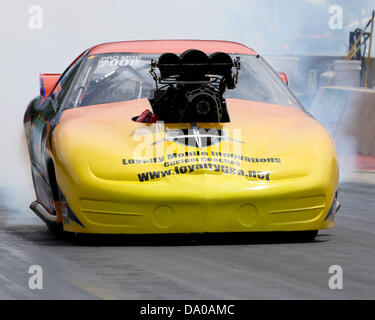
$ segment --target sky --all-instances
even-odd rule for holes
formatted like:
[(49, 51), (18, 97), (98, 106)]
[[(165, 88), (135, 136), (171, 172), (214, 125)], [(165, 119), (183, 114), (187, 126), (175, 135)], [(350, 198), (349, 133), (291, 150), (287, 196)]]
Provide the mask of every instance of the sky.
[[(209, 39), (238, 41), (251, 47), (261, 54), (269, 55), (312, 54), (327, 54), (334, 55), (345, 54), (350, 30), (363, 26), (375, 7), (375, 0), (263, 0), (259, 1), (241, 0), (191, 0), (187, 1), (175, 0), (148, 1), (144, 0), (63, 0), (3, 0), (0, 21), (0, 38), (1, 42), (0, 63), (1, 70), (0, 85), (0, 116), (2, 120), (0, 127), (0, 148), (1, 152), (0, 173), (0, 185), (31, 188), (30, 167), (24, 142), (22, 125), (23, 115), (30, 100), (39, 94), (38, 73), (61, 73), (82, 51), (98, 43), (122, 40), (151, 39)], [(332, 14), (329, 9), (333, 6), (340, 6), (342, 13), (342, 26), (331, 29), (329, 23)], [(35, 23), (35, 6), (41, 9), (42, 22)]]

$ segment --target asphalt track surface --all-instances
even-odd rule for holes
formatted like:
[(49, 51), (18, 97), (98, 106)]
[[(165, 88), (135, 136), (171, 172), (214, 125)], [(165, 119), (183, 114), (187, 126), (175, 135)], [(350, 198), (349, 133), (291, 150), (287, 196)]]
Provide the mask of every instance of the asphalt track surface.
[[(340, 186), (342, 208), (337, 217), (335, 229), (321, 231), (315, 241), (308, 243), (289, 243), (284, 236), (254, 235), (237, 237), (233, 235), (161, 237), (101, 237), (74, 239), (57, 239), (49, 233), (46, 227), (36, 219), (17, 221), (17, 213), (4, 207), (0, 208), (0, 299), (375, 299), (375, 186), (357, 182)], [(28, 286), (29, 276), (28, 270), (31, 265), (40, 265), (43, 269), (43, 290), (30, 290)], [(329, 275), (328, 270), (331, 265), (340, 265), (343, 270), (343, 290), (331, 290), (328, 285)], [(371, 174), (370, 180), (375, 179), (375, 174)]]

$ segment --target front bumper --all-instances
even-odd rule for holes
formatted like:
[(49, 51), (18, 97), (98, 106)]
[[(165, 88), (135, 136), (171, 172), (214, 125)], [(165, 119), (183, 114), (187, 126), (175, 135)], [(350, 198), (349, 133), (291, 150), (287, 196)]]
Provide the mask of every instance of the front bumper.
[(336, 185), (334, 181), (328, 184), (318, 183), (311, 178), (289, 181), (271, 181), (263, 182), (247, 181), (245, 185), (234, 177), (217, 176), (201, 175), (182, 181), (166, 182), (156, 181), (146, 185), (104, 180), (95, 177), (83, 188), (74, 183), (73, 179), (66, 179), (62, 189), (69, 204), (64, 215), (64, 231), (87, 233), (126, 234), (183, 233), (272, 231), (292, 231), (325, 229), (334, 227), (334, 214), (329, 214), (335, 197)]

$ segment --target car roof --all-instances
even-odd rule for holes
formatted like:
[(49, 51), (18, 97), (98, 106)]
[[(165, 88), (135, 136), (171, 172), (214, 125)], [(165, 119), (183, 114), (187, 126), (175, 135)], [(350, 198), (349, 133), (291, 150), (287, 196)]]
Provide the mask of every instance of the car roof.
[(245, 54), (256, 55), (256, 52), (244, 45), (236, 42), (227, 41), (205, 40), (140, 40), (136, 41), (127, 41), (103, 43), (95, 46), (90, 49), (89, 55), (108, 53), (126, 52), (133, 53), (153, 53), (158, 54), (166, 52), (170, 52), (178, 54), (190, 49), (197, 49), (209, 54), (219, 51), (227, 53)]

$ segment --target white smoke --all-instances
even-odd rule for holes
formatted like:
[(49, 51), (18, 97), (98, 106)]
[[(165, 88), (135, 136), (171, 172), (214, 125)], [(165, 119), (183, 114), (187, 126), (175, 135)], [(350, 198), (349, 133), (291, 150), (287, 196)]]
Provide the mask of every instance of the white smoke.
[(358, 143), (356, 138), (350, 135), (340, 134), (339, 136), (335, 136), (335, 142), (338, 154), (339, 159), (340, 177), (340, 183), (350, 182), (355, 174), (357, 167), (357, 147)]

